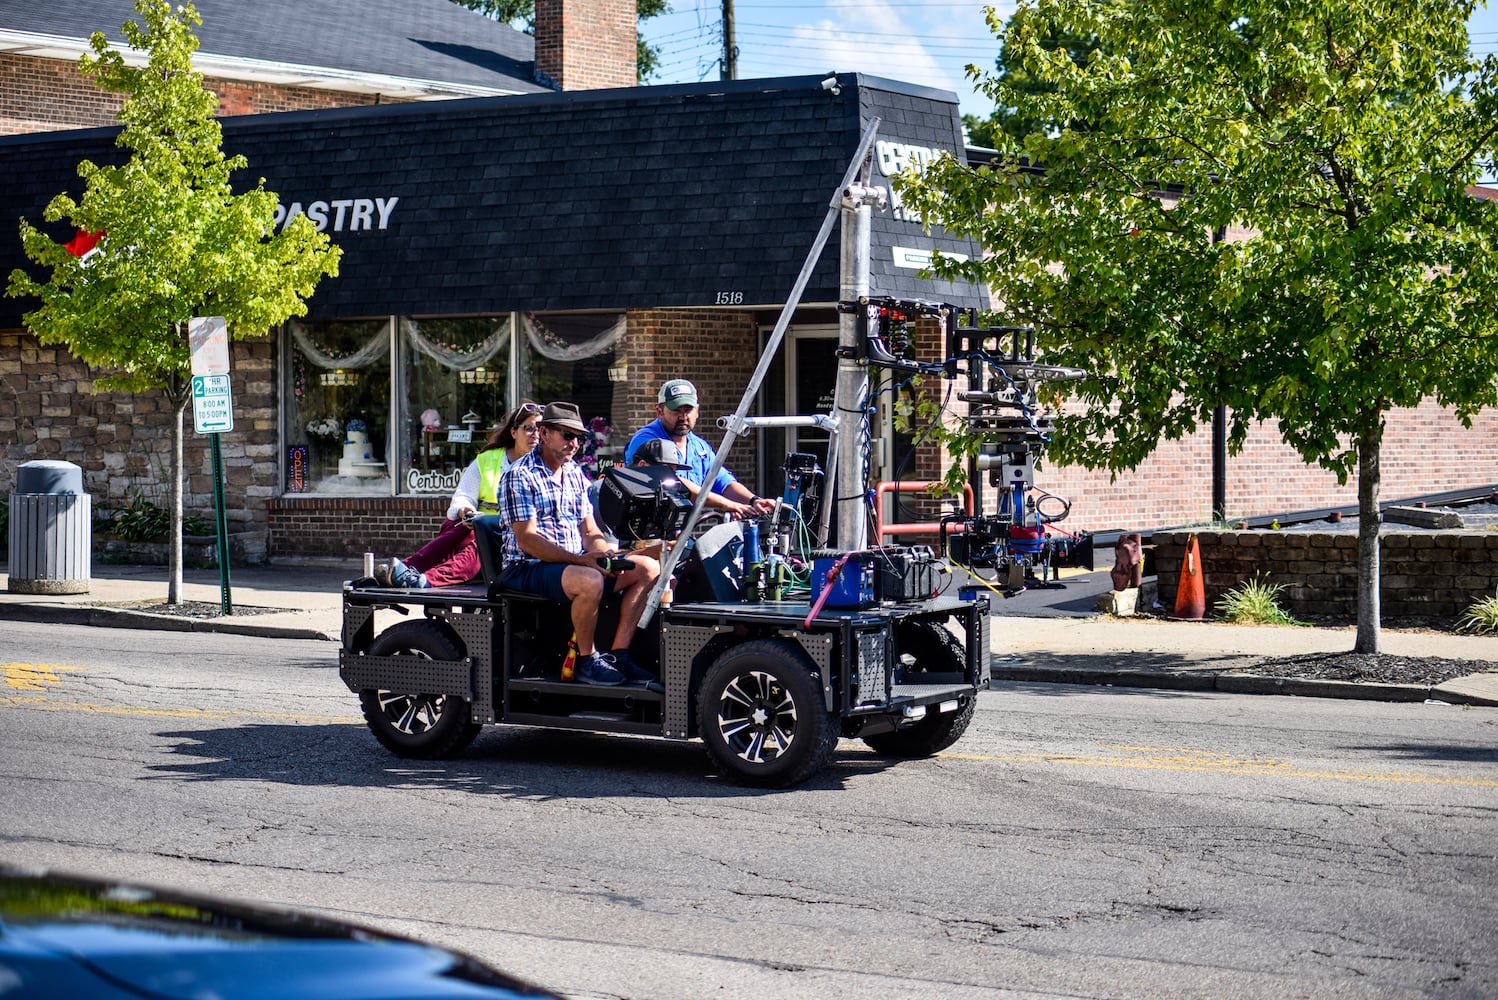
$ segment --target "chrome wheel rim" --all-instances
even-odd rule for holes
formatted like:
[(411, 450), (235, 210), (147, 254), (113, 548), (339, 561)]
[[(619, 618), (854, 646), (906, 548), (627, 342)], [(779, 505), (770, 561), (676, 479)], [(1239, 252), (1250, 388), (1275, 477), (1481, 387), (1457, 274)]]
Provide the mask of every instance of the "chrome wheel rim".
[(445, 696), (401, 694), (382, 690), (377, 692), (381, 710), (393, 728), (406, 735), (419, 735), (427, 732), (435, 726), (441, 717), (445, 700)]
[(725, 745), (739, 758), (751, 764), (769, 764), (788, 751), (795, 737), (797, 714), (795, 701), (782, 682), (772, 674), (761, 671), (750, 671), (735, 677), (723, 689), (717, 712), (718, 731)]

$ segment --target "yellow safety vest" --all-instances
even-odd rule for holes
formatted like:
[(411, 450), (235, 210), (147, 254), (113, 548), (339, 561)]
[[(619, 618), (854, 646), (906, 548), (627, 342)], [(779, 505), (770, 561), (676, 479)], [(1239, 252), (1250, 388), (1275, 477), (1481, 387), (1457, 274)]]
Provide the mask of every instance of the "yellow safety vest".
[(498, 487), (501, 476), (509, 464), (505, 448), (496, 447), (480, 453), (476, 459), (481, 478), (478, 499), (479, 508), (481, 512), (493, 513), (498, 512)]

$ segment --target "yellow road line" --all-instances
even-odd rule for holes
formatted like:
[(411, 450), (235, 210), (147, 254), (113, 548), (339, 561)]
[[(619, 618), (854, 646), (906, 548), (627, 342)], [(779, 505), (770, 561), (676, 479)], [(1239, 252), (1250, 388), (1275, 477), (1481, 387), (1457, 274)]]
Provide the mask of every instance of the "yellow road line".
[[(0, 707), (26, 708), (96, 714), (175, 718), (220, 721), (249, 720), (268, 720), (287, 721), (303, 724), (363, 724), (363, 719), (357, 717), (230, 710), (182, 709), (161, 709), (127, 705), (110, 705), (74, 700), (52, 700), (44, 694), (39, 696), (0, 696)], [(32, 663), (0, 663), (0, 676), (9, 690), (43, 692), (62, 683), (60, 672), (84, 671), (82, 666)]]
[[(1273, 758), (1248, 757), (1197, 748), (1114, 745), (1106, 747), (1117, 755), (1081, 755), (1038, 752), (1008, 755), (940, 753), (942, 759), (1008, 763), (1178, 771), (1350, 781), (1484, 787), (1498, 787), (1498, 779), (1447, 778), (1427, 773), (1392, 770), (1367, 772), (1311, 769)], [(186, 719), (210, 721), (278, 721), (309, 725), (362, 725), (364, 720), (360, 717), (262, 712), (240, 710), (164, 709), (48, 699), (46, 695), (24, 696), (0, 696), (0, 708), (24, 708), (92, 714)], [(75, 666), (12, 663), (0, 665), (0, 674), (12, 691), (43, 691), (62, 682), (56, 672), (82, 670)]]
[(127, 705), (107, 705), (77, 701), (61, 701), (40, 697), (2, 696), (0, 700), (0, 708), (28, 708), (49, 711), (62, 711), (89, 714), (158, 717), (218, 721), (269, 720), (293, 722), (300, 724), (364, 724), (361, 717), (263, 712), (239, 710), (173, 709), (159, 709)]
[(0, 676), (3, 676), (6, 687), (12, 690), (44, 690), (49, 686), (55, 686), (62, 682), (57, 672), (78, 671), (83, 667), (65, 665), (32, 663), (0, 663)]

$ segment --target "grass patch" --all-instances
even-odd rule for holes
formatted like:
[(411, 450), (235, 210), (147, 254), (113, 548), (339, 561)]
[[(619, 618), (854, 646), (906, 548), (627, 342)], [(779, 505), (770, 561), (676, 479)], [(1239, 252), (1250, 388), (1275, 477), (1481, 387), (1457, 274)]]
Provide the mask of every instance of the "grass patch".
[(1235, 624), (1307, 625), (1279, 607), (1277, 596), (1283, 588), (1280, 584), (1270, 584), (1257, 573), (1253, 579), (1246, 581), (1227, 593), (1215, 604), (1214, 609), (1222, 620)]

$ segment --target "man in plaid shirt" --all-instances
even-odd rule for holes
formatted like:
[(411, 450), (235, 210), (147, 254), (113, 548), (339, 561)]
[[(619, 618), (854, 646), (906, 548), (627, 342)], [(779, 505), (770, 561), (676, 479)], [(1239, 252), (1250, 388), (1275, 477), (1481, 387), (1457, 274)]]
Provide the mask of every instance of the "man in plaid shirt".
[[(544, 595), (559, 601), (570, 601), (578, 652), (575, 675), (580, 682), (597, 685), (657, 684), (655, 676), (632, 660), (628, 650), (649, 593), (660, 573), (659, 562), (649, 557), (629, 554), (635, 568), (621, 572), (605, 570), (600, 558), (613, 555), (592, 514), (586, 477), (573, 459), (588, 432), (574, 404), (553, 401), (542, 410), (540, 440), (529, 453), (509, 466), (500, 484), (500, 518), (508, 527), (503, 540), (505, 567), (499, 582), (506, 588)], [(609, 653), (595, 649), (595, 633), (600, 604), (610, 583), (622, 596), (619, 624)]]

